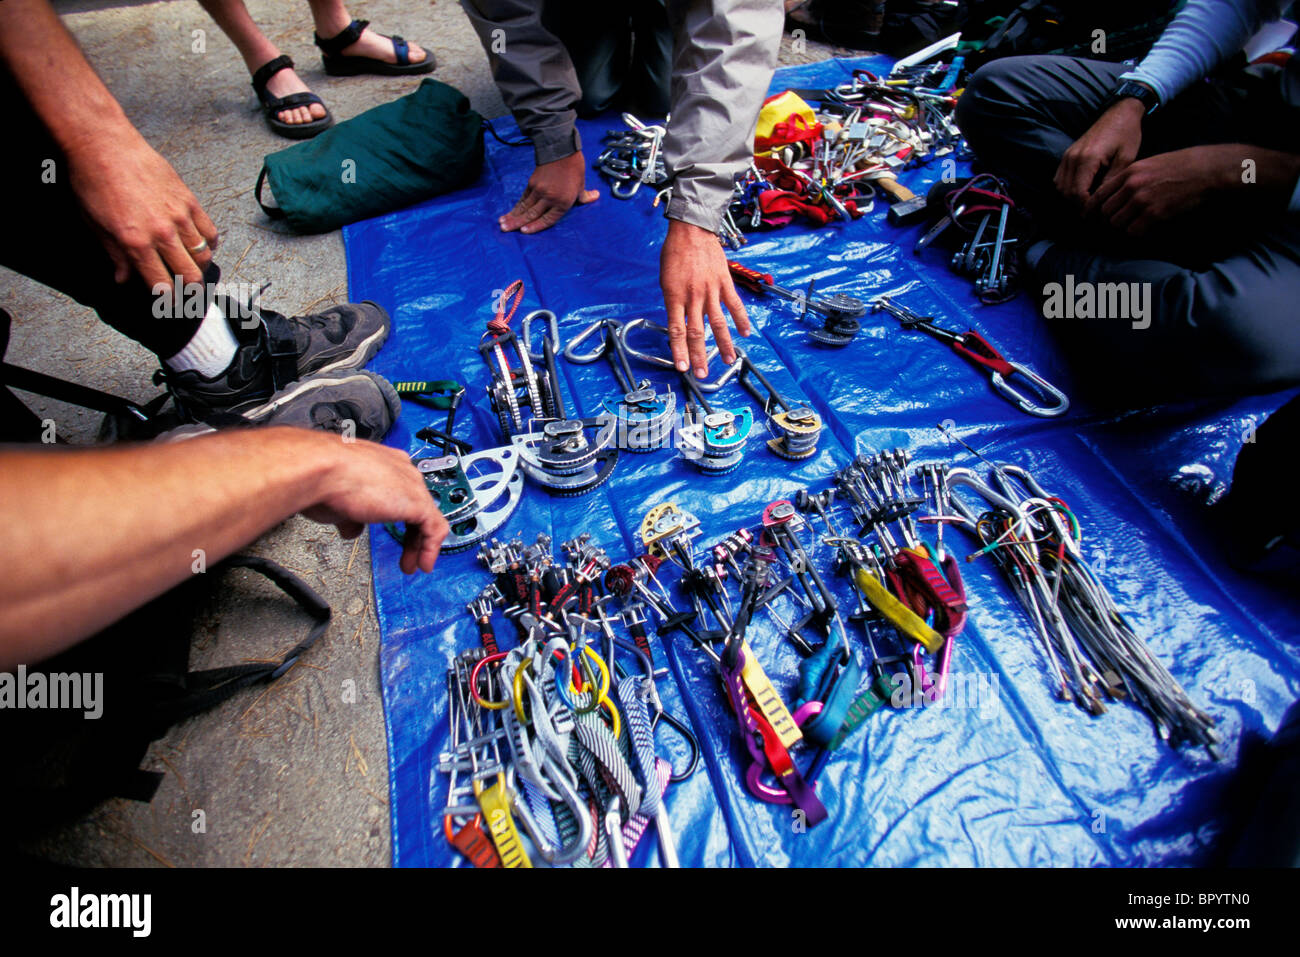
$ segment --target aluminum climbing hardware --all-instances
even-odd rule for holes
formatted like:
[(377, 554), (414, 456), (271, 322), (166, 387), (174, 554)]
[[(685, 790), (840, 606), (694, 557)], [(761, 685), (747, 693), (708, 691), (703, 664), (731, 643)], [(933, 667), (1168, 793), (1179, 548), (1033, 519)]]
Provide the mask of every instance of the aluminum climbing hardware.
[[(638, 644), (620, 635), (618, 626), (645, 620), (628, 612), (640, 599), (599, 593), (613, 569), (604, 548), (585, 532), (553, 549), (550, 537), (541, 534), (531, 546), (518, 539), (482, 544), (478, 557), (493, 579), (466, 607), (483, 647), (459, 654), (448, 673), (449, 714), (452, 724), (452, 747), (440, 758), (439, 769), (450, 777), (445, 829), (448, 840), (478, 866), (492, 866), (493, 857), (508, 866), (627, 866), (649, 826), (656, 828), (662, 864), (678, 866), (672, 831), (662, 797), (667, 784), (690, 774), (699, 763), (699, 745), (684, 724), (665, 713), (657, 692), (652, 658)], [(661, 720), (684, 735), (692, 751), (691, 765), (680, 778), (656, 751), (655, 730)], [(499, 614), (516, 625), (520, 643), (509, 651), (500, 651), (493, 619)], [(640, 667), (630, 674), (615, 658), (620, 651), (636, 656)]]
[[(616, 417), (607, 414), (591, 418), (568, 418), (556, 362), (559, 345), (558, 326), (554, 313), (539, 309), (526, 316), (521, 336), (530, 334), (532, 319), (542, 319), (548, 325), (541, 354), (533, 355), (529, 339), (515, 336), (509, 322), (523, 298), (523, 282), (516, 280), (503, 292), (495, 317), (490, 321), (478, 347), (494, 377), (487, 393), (507, 439), (520, 459), (524, 474), (552, 494), (572, 497), (590, 492), (608, 480), (618, 459)], [(505, 353), (512, 346), (520, 369), (512, 369)], [(526, 420), (523, 414), (524, 406), (532, 413)]]
[(519, 470), (520, 456), (511, 448), (484, 450), (467, 455), (413, 456), (412, 462), (421, 474), (430, 492), (438, 501), (440, 510), (451, 527), (441, 549), (449, 553), (470, 548), (499, 531), (514, 513), (522, 499), (523, 473)]
[[(616, 441), (617, 448), (631, 452), (646, 452), (671, 446), (671, 437), (676, 415), (676, 396), (670, 387), (665, 386), (662, 391), (647, 379), (637, 379), (633, 376), (621, 335), (623, 324), (617, 320), (607, 319), (591, 324), (570, 341), (564, 352), (566, 359), (579, 364), (589, 364), (604, 356), (609, 362), (621, 392), (602, 400), (602, 408), (618, 421)], [(588, 353), (579, 352), (577, 348), (597, 333), (600, 337), (599, 344)]]
[(622, 119), (629, 129), (620, 131), (611, 130), (605, 135), (603, 148), (595, 163), (596, 168), (611, 181), (611, 194), (618, 199), (632, 199), (643, 184), (657, 189), (667, 182), (667, 171), (661, 151), (662, 141), (667, 131), (663, 125), (647, 125), (629, 113), (622, 113)]
[[(550, 392), (551, 382), (547, 377), (538, 373), (532, 360), (528, 343), (517, 338), (510, 328), (510, 321), (523, 298), (524, 284), (520, 279), (509, 284), (500, 297), (496, 313), (480, 340), (478, 348), (492, 376), (487, 392), (491, 406), (497, 417), (505, 440), (525, 431), (533, 418), (549, 419), (557, 417), (556, 397)], [(507, 350), (513, 351), (518, 368), (511, 365)]]
[(823, 316), (821, 327), (809, 327), (809, 336), (813, 341), (830, 346), (844, 346), (851, 342), (860, 329), (860, 320), (868, 311), (867, 304), (856, 298), (843, 293), (834, 293), (829, 296), (817, 297), (814, 291), (814, 282), (810, 281), (807, 291), (791, 291), (776, 284), (770, 274), (761, 273), (730, 260), (728, 265), (733, 278), (744, 287), (759, 294), (770, 293), (795, 303), (801, 320), (811, 311)]
[(761, 406), (774, 437), (767, 441), (768, 448), (781, 458), (794, 461), (805, 459), (815, 455), (822, 428), (821, 418), (807, 405), (795, 406), (774, 387), (746, 354), (737, 348), (740, 364), (739, 383)]
[[(415, 434), (429, 444), (430, 452), (419, 450), (410, 457), (450, 527), (441, 549), (449, 553), (469, 548), (498, 531), (512, 515), (522, 499), (523, 475), (519, 470), (520, 456), (510, 447), (473, 452), (470, 446), (452, 436), (455, 417), (465, 390), (455, 382), (406, 382), (400, 395), (435, 409), (446, 409), (447, 415), (443, 429), (428, 426)], [(406, 534), (391, 522), (384, 527), (400, 543)]]
[[(738, 467), (743, 457), (745, 445), (753, 426), (753, 414), (748, 407), (734, 411), (714, 407), (706, 398), (704, 392), (689, 372), (682, 372), (680, 378), (686, 397), (681, 427), (678, 431), (676, 446), (684, 457), (695, 464), (702, 473), (715, 476), (729, 473)], [(745, 360), (738, 358), (736, 366)]]
[(1215, 758), (1220, 737), (1211, 716), (1196, 705), (1132, 627), (1081, 552), (1082, 533), (1078, 517), (1059, 496), (1049, 494), (1026, 469), (1006, 463), (990, 462), (993, 487), (968, 468), (953, 468), (947, 473), (948, 486), (973, 489), (988, 507), (981, 513), (954, 494), (949, 501), (963, 528), (973, 533), (983, 546), (966, 561), (989, 555), (1004, 573), (1030, 619), (1061, 699), (1074, 702), (1094, 716), (1106, 712), (1105, 701), (1131, 700), (1149, 714), (1159, 737), (1175, 747), (1185, 743), (1203, 745)]
[[(890, 296), (879, 296), (871, 302), (873, 310), (883, 309), (899, 321), (904, 329), (923, 332), (948, 345), (961, 356), (988, 371), (991, 383), (995, 391), (1026, 413), (1042, 417), (1056, 417), (1065, 414), (1070, 405), (1068, 396), (1024, 364), (1009, 361), (978, 333), (972, 330), (959, 333), (937, 326), (933, 317), (920, 315), (898, 304)], [(1032, 385), (1040, 398), (1047, 401), (1041, 404), (1017, 390), (1006, 380), (1017, 374)]]
[[(626, 356), (656, 367), (676, 371), (676, 366), (672, 359), (653, 353), (641, 351), (630, 345), (629, 338), (634, 331), (647, 330), (656, 335), (660, 342), (666, 342), (668, 334), (666, 327), (647, 319), (639, 318), (624, 322), (617, 332), (623, 352)], [(704, 391), (709, 392), (720, 389), (739, 373), (739, 362), (727, 367), (719, 377), (711, 382), (698, 384)], [(718, 354), (718, 350), (715, 344), (706, 350), (706, 364), (711, 364)]]

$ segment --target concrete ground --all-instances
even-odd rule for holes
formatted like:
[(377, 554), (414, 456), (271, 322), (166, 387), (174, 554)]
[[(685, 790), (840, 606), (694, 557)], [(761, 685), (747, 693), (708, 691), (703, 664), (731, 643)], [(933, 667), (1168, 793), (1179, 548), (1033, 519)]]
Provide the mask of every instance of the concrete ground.
[[(145, 766), (166, 776), (151, 805), (112, 799), (72, 826), (32, 838), (27, 849), (61, 863), (97, 866), (383, 866), (390, 862), (387, 754), (378, 670), (379, 631), (375, 615), (367, 542), (343, 542), (335, 530), (294, 517), (248, 548), (296, 571), (330, 603), (336, 616), (328, 633), (286, 678), (176, 726), (150, 750)], [(175, 167), (221, 230), (220, 262), (225, 280), (272, 285), (263, 298), (269, 307), (294, 316), (346, 298), (347, 282), (341, 234), (297, 237), (268, 221), (251, 197), (264, 155), (290, 145), (267, 130), (237, 51), (195, 2), (71, 0), (56, 4), (91, 61), (145, 138)], [(151, 398), (155, 357), (98, 321), (92, 311), (0, 267), (0, 302), (15, 318), (9, 361), (140, 400)], [(306, 634), (305, 621), (273, 587), (246, 572), (230, 574), (209, 608), (200, 609), (190, 664), (194, 669), (278, 657)], [(437, 0), (418, 5), (391, 0), (353, 0), (349, 10), (386, 33), (399, 33), (433, 51), (439, 63), (433, 76), (462, 90), (479, 112), (492, 119), (505, 113), (476, 36), (457, 2)], [(297, 61), (299, 73), (340, 121), (414, 90), (418, 78), (328, 78), (320, 66), (306, 4), (247, 0), (248, 7), (267, 36)], [(26, 396), (41, 418), (53, 418), (59, 435), (77, 444), (93, 441), (99, 415), (53, 401)], [(816, 61), (847, 51), (784, 37), (781, 64)], [(356, 703), (344, 702), (348, 681), (356, 683)]]

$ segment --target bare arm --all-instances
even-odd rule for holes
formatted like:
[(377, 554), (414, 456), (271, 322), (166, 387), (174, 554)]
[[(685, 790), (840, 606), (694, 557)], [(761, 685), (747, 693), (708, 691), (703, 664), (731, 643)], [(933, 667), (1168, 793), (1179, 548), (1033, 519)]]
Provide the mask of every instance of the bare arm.
[(403, 571), (431, 570), (447, 528), (420, 476), (403, 452), (368, 442), (345, 442), (337, 435), (285, 428), (228, 432), (176, 443), (75, 450), (0, 448), (0, 551), (6, 571), (0, 578), (0, 669), (45, 658), (92, 634), (193, 574), (198, 550), (209, 567), (295, 513), (337, 525), (345, 536), (354, 537), (369, 522), (400, 521), (412, 529), (401, 560)]
[(200, 247), (204, 241), (214, 249), (218, 240), (216, 227), (168, 163), (147, 144), (83, 56), (76, 43), (46, 0), (0, 0), (0, 57), (35, 112), (65, 156), (69, 181), (117, 267), (116, 281), (124, 282), (136, 272), (150, 285), (171, 285), (173, 275), (181, 275), (185, 282), (200, 282), (212, 251)]

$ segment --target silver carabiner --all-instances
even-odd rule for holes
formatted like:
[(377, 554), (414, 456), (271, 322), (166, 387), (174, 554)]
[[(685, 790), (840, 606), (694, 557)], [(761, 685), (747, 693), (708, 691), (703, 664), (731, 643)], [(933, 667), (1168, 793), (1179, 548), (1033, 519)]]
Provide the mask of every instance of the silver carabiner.
[(537, 309), (527, 314), (522, 321), (520, 336), (521, 347), (527, 352), (530, 359), (536, 362), (542, 362), (545, 357), (541, 354), (532, 353), (530, 336), (532, 320), (536, 317), (542, 317), (547, 322), (553, 352), (558, 355), (561, 350), (561, 344), (558, 326), (558, 319), (552, 311), (545, 309)]
[[(624, 351), (629, 356), (659, 367), (677, 371), (673, 362), (651, 354), (639, 352), (628, 345), (626, 336), (628, 332), (636, 328), (645, 328), (661, 334), (666, 338), (668, 333), (667, 328), (648, 319), (639, 318), (626, 322), (616, 333)], [(712, 393), (721, 389), (737, 376), (744, 366), (746, 355), (736, 346), (737, 358), (718, 378), (710, 382), (695, 381), (695, 385), (703, 392)], [(706, 350), (706, 363), (711, 363), (718, 355), (718, 349), (715, 344)]]
[(1048, 406), (1038, 405), (1013, 387), (1000, 372), (991, 371), (990, 377), (993, 388), (1028, 414), (1049, 418), (1063, 415), (1070, 407), (1069, 398), (1052, 384), (1028, 367), (1016, 362), (1008, 362), (1013, 374), (1018, 374), (1035, 386), (1041, 396), (1049, 397), (1055, 400), (1055, 404)]
[[(626, 321), (616, 333), (625, 353), (630, 357), (660, 368), (677, 371), (675, 363), (670, 359), (636, 350), (628, 343), (628, 334), (636, 329), (644, 328), (660, 334), (666, 338), (668, 333), (666, 327), (645, 318), (639, 318)], [(711, 362), (718, 354), (717, 346), (711, 346), (706, 352), (706, 362)]]
[[(628, 179), (621, 179), (611, 184), (611, 194), (616, 198), (625, 200), (630, 199), (638, 192), (643, 182), (642, 178), (633, 178), (629, 177)], [(630, 183), (631, 185), (630, 189), (626, 187)]]
[(564, 357), (569, 361), (578, 364), (590, 364), (604, 356), (609, 350), (608, 338), (602, 337), (599, 345), (593, 351), (583, 354), (576, 352), (576, 348), (593, 334), (611, 327), (617, 330), (622, 325), (616, 320), (599, 320), (584, 329), (568, 343), (563, 352)]

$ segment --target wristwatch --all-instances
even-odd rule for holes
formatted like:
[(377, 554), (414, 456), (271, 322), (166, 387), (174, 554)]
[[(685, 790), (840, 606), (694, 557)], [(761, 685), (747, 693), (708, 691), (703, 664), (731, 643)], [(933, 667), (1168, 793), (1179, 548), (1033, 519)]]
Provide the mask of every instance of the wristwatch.
[(1144, 106), (1146, 115), (1153, 113), (1160, 105), (1159, 97), (1155, 91), (1145, 84), (1135, 80), (1129, 79), (1121, 81), (1112, 93), (1104, 107), (1103, 111), (1123, 99), (1132, 97), (1139, 100)]

